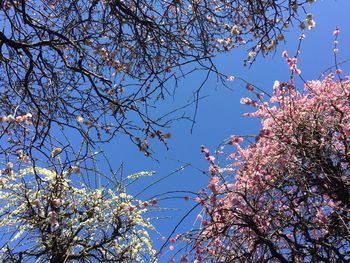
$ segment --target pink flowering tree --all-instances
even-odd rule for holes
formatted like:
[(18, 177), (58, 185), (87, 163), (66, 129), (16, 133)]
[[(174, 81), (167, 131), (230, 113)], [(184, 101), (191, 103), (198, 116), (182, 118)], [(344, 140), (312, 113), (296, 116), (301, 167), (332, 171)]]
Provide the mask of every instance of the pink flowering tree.
[[(226, 146), (217, 153), (226, 155), (227, 165), (219, 165), (208, 149), (203, 146), (202, 150), (210, 164), (210, 178), (207, 191), (200, 192), (197, 200), (204, 210), (199, 217), (199, 228), (186, 236), (192, 247), (190, 254), (195, 258), (195, 262), (211, 261), (216, 262), (350, 262), (350, 77), (340, 78), (330, 73), (322, 80), (306, 81), (303, 89), (297, 89), (292, 77), (290, 82), (283, 83), (275, 82), (273, 93), (269, 101), (264, 101), (258, 93), (257, 100), (243, 98), (242, 103), (255, 107), (257, 111), (245, 114), (261, 119), (261, 129), (259, 135), (247, 146), (244, 141), (249, 137), (231, 136), (226, 142)], [(282, 53), (294, 74), (300, 74), (295, 58), (290, 58), (287, 53)], [(254, 93), (253, 87), (249, 85), (249, 90)], [(337, 68), (335, 73), (340, 74), (341, 70)], [(340, 32), (336, 30), (335, 35)]]

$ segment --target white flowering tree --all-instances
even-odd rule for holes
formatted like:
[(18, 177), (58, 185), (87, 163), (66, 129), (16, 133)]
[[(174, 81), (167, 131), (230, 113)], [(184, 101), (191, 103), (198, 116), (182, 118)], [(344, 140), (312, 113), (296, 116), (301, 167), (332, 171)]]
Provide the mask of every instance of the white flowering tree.
[[(79, 166), (72, 166), (66, 170), (58, 170), (57, 168), (25, 167), (16, 171), (12, 163), (8, 163), (0, 178), (0, 231), (6, 235), (1, 239), (0, 262), (141, 262), (150, 262), (155, 261), (155, 255), (149, 233), (154, 229), (149, 220), (144, 215), (148, 208), (156, 204), (155, 200), (142, 202), (127, 194), (124, 187), (119, 184), (112, 188), (103, 188), (93, 189), (82, 183), (75, 183), (80, 172)], [(132, 178), (151, 174), (143, 172), (132, 176)]]

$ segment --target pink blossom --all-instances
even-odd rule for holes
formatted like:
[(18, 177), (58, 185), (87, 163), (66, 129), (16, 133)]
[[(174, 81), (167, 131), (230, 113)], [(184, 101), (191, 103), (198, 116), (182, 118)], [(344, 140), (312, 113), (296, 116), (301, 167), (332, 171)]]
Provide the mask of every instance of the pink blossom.
[(246, 88), (247, 90), (252, 92), (253, 90), (254, 92), (254, 87), (250, 84), (248, 83), (246, 86)]
[[(244, 246), (248, 253), (255, 256), (247, 258), (249, 262), (260, 262), (267, 259), (260, 257), (262, 251), (266, 251), (268, 257), (270, 252), (269, 247), (258, 242), (257, 229), (280, 251), (286, 251), (286, 255), (292, 251), (292, 244), (285, 238), (288, 237), (298, 244), (303, 245), (306, 240), (319, 240), (325, 237), (340, 241), (334, 241), (331, 245), (341, 247), (343, 241), (347, 240), (347, 234), (333, 230), (333, 225), (342, 220), (346, 221), (349, 214), (334, 213), (334, 211), (348, 211), (348, 204), (339, 188), (347, 193), (349, 163), (347, 159), (350, 128), (349, 106), (350, 78), (346, 77), (336, 82), (332, 74), (320, 81), (308, 81), (303, 88), (296, 88), (293, 81), (276, 85), (274, 93), (274, 106), (270, 106), (263, 101), (255, 102), (257, 111), (250, 115), (260, 117), (261, 125), (259, 136), (246, 148), (241, 147), (237, 136), (231, 136), (228, 143), (235, 145), (228, 153), (227, 165), (219, 165), (214, 159), (210, 166), (210, 179), (206, 188), (213, 193), (208, 195), (204, 190), (202, 196), (195, 198), (205, 211), (197, 218), (201, 223), (200, 230), (194, 238), (200, 255), (210, 258), (225, 259), (238, 255), (241, 251), (235, 248)], [(338, 180), (331, 180), (320, 160), (332, 160), (326, 165), (334, 168), (332, 177)], [(289, 66), (296, 70), (296, 58), (291, 59), (285, 54), (288, 59)], [(313, 251), (306, 251), (307, 257), (301, 258), (300, 262), (312, 255)], [(209, 155), (209, 150), (205, 150), (206, 159)], [(290, 231), (295, 231), (296, 240)], [(319, 245), (326, 251), (327, 246)], [(308, 236), (304, 235), (306, 226)], [(245, 103), (252, 103), (243, 99)]]
[(286, 59), (288, 59), (289, 56), (288, 55), (287, 51), (283, 51), (282, 53), (282, 57)]
[(333, 32), (333, 34), (334, 36), (338, 36), (340, 34), (340, 30), (337, 26), (336, 28)]
[(15, 118), (16, 122), (20, 123), (24, 121), (24, 118), (22, 116), (18, 116)]
[(213, 156), (210, 156), (206, 157), (207, 160), (211, 162), (214, 162), (215, 161), (215, 157)]
[(232, 135), (230, 137), (230, 142), (233, 143), (238, 143), (236, 144), (243, 142), (243, 138)]
[(345, 127), (342, 128), (344, 134), (346, 135), (344, 136), (350, 137), (350, 129), (349, 129)]
[(342, 70), (338, 68), (339, 69), (336, 69), (335, 73), (338, 75), (342, 74)]
[(294, 73), (297, 75), (300, 75), (301, 74), (301, 70), (297, 68), (297, 58), (295, 57), (291, 58), (289, 57), (287, 52), (285, 50), (282, 54), (282, 57), (286, 59), (288, 66), (292, 71)]
[(255, 101), (254, 101), (249, 98), (241, 98), (240, 103), (242, 104), (254, 106), (256, 105)]
[(217, 193), (217, 185), (219, 181), (217, 177), (215, 176), (211, 177), (211, 178), (209, 182), (208, 187), (214, 194)]
[(234, 81), (235, 79), (235, 77), (233, 76), (227, 76), (227, 80), (230, 81)]
[(62, 200), (58, 198), (55, 198), (51, 201), (52, 205), (53, 205), (57, 207), (61, 205), (62, 204)]

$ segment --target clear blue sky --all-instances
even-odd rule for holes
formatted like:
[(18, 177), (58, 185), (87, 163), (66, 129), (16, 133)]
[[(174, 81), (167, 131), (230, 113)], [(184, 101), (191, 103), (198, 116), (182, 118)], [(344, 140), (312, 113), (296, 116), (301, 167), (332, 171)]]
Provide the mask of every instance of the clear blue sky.
[[(241, 97), (251, 96), (241, 81), (229, 82), (231, 90), (227, 89), (213, 79), (209, 79), (200, 95), (207, 96), (200, 102), (194, 132), (190, 134), (191, 122), (182, 121), (175, 123), (170, 130), (172, 137), (168, 142), (171, 149), (167, 151), (163, 145), (151, 142), (154, 152), (154, 157), (160, 161), (158, 162), (144, 156), (127, 138), (122, 137), (116, 138), (110, 143), (102, 146), (115, 169), (124, 161), (125, 175), (141, 171), (157, 171), (156, 177), (142, 179), (139, 184), (130, 187), (129, 192), (135, 193), (149, 184), (167, 175), (180, 167), (184, 162), (193, 165), (148, 189), (141, 197), (148, 198), (156, 194), (177, 190), (182, 191), (197, 191), (206, 186), (209, 177), (199, 171), (208, 169), (208, 165), (200, 151), (200, 145), (204, 144), (213, 152), (221, 142), (232, 134), (241, 135), (255, 135), (259, 129), (259, 120), (250, 118), (242, 117), (243, 113), (253, 109), (239, 103)], [(305, 32), (306, 38), (303, 43), (298, 62), (303, 78), (309, 80), (318, 78), (322, 71), (333, 64), (333, 31), (337, 25), (341, 31), (339, 38), (339, 56), (340, 60), (350, 59), (350, 23), (349, 16), (350, 0), (318, 0), (315, 4), (309, 7), (307, 11), (313, 13), (316, 24), (315, 30)], [(294, 54), (298, 44), (298, 38), (301, 33), (296, 24), (286, 36), (286, 44), (281, 44), (278, 48), (276, 54), (264, 58), (260, 56), (251, 68), (243, 67), (243, 60), (246, 56), (245, 49), (237, 49), (227, 54), (218, 56), (216, 60), (219, 69), (227, 75), (239, 76), (268, 92), (272, 92), (272, 86), (275, 80), (288, 81), (290, 73), (285, 61), (281, 57), (282, 50), (287, 50), (290, 54)], [(158, 203), (161, 207), (178, 209), (173, 211), (163, 211), (159, 216), (170, 216), (174, 218), (156, 220), (154, 224), (166, 238), (182, 217), (195, 203), (191, 201), (186, 202), (181, 197), (185, 194), (173, 194), (167, 196), (174, 197)], [(168, 99), (156, 109), (161, 112), (170, 106), (175, 107), (189, 99), (193, 90), (199, 86), (203, 78), (202, 74), (193, 74), (181, 83), (174, 100)], [(177, 234), (190, 229), (198, 212), (198, 210), (189, 216), (180, 227)], [(344, 76), (349, 73), (349, 64), (343, 67)], [(157, 248), (162, 244), (161, 240), (155, 242)], [(188, 113), (192, 115), (194, 107), (188, 109)], [(166, 262), (166, 256), (159, 261)]]
[[(175, 122), (169, 131), (173, 135), (168, 142), (169, 150), (159, 143), (151, 143), (151, 147), (155, 151), (153, 155), (158, 161), (144, 156), (130, 141), (127, 137), (119, 136), (109, 143), (101, 146), (115, 170), (124, 162), (124, 174), (127, 175), (141, 171), (156, 171), (156, 176), (142, 179), (136, 184), (131, 186), (128, 192), (134, 194), (156, 181), (166, 176), (186, 163), (192, 165), (156, 184), (143, 193), (140, 198), (147, 199), (155, 195), (172, 191), (191, 191), (196, 192), (207, 185), (208, 177), (200, 171), (207, 170), (208, 164), (200, 150), (202, 143), (213, 152), (222, 141), (232, 135), (256, 135), (260, 126), (259, 120), (245, 117), (241, 114), (254, 109), (240, 104), (240, 99), (251, 95), (245, 88), (245, 84), (239, 81), (227, 82), (231, 89), (225, 88), (212, 77), (206, 84), (201, 93), (204, 98), (200, 102), (193, 133), (190, 132), (192, 123), (184, 121)], [(350, 0), (317, 0), (315, 4), (308, 7), (307, 11), (313, 14), (317, 26), (311, 31), (305, 31), (306, 38), (303, 42), (298, 62), (303, 78), (308, 80), (317, 79), (322, 71), (334, 64), (333, 49), (333, 31), (337, 25), (341, 31), (339, 38), (339, 60), (350, 59)], [(268, 92), (272, 92), (272, 86), (275, 80), (288, 81), (290, 72), (285, 61), (281, 57), (282, 50), (287, 50), (289, 54), (294, 54), (298, 44), (298, 38), (301, 32), (296, 24), (286, 36), (286, 44), (279, 45), (276, 53), (264, 58), (260, 56), (251, 68), (243, 67), (243, 59), (247, 57), (245, 48), (233, 50), (229, 53), (220, 55), (215, 60), (219, 70), (228, 75), (238, 76)], [(161, 212), (154, 214), (165, 218), (152, 221), (163, 237), (167, 237), (181, 219), (195, 204), (194, 200), (186, 201), (182, 198), (187, 194), (181, 193), (163, 195), (170, 198), (158, 203), (161, 208), (175, 209)], [(174, 99), (170, 98), (158, 105), (157, 111), (166, 113), (166, 109), (179, 107), (189, 99), (193, 90), (199, 87), (203, 79), (203, 74), (195, 73), (180, 83)], [(190, 229), (199, 211), (197, 210), (187, 217), (176, 232), (178, 234)], [(350, 62), (342, 67), (344, 76), (350, 73)], [(155, 245), (158, 249), (162, 244), (162, 240), (155, 240)], [(188, 114), (193, 114), (194, 107), (187, 109)], [(167, 256), (163, 256), (159, 262), (167, 262)]]

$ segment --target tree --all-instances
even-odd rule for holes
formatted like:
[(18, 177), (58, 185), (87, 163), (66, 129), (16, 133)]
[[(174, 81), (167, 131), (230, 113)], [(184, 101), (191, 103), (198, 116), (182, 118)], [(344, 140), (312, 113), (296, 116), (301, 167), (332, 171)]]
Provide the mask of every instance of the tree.
[[(307, 81), (302, 91), (296, 89), (293, 79), (288, 83), (275, 82), (274, 93), (269, 102), (263, 101), (259, 93), (257, 101), (247, 98), (241, 99), (242, 103), (256, 107), (257, 111), (246, 115), (260, 118), (262, 127), (255, 142), (246, 147), (242, 147), (243, 137), (231, 136), (227, 143), (236, 149), (227, 156), (229, 165), (220, 167), (203, 145), (202, 150), (211, 164), (209, 171), (211, 175), (207, 192), (200, 193), (198, 200), (204, 210), (201, 220), (201, 226), (199, 230), (188, 234), (197, 262), (204, 260), (216, 262), (350, 262), (350, 154), (349, 150), (350, 134), (350, 77), (335, 79), (334, 75), (330, 74), (322, 80)], [(292, 70), (299, 73), (295, 63), (296, 59), (290, 58), (284, 53)], [(341, 70), (337, 68), (336, 73), (341, 75)], [(249, 85), (248, 89), (254, 92), (253, 87)]]
[[(7, 233), (0, 243), (0, 262), (56, 262), (152, 262), (155, 258), (155, 250), (149, 233), (154, 230), (149, 218), (144, 214), (156, 204), (156, 200), (140, 201), (125, 192), (125, 182), (147, 175), (151, 175), (152, 173), (143, 172), (130, 176), (123, 181), (116, 178), (111, 178), (107, 186), (93, 189), (88, 183), (77, 183), (79, 174), (84, 170), (78, 166), (72, 166), (66, 169), (60, 163), (59, 151), (55, 150), (55, 157), (57, 164), (52, 169), (28, 166), (16, 171), (12, 163), (8, 163), (0, 178), (0, 231)], [(90, 171), (87, 178), (93, 179), (92, 175), (99, 176), (100, 171)]]
[[(156, 137), (163, 142), (171, 136), (163, 131), (174, 119), (172, 113), (161, 115), (154, 110), (155, 104), (176, 89), (179, 80), (196, 70), (206, 70), (208, 78), (213, 71), (223, 81), (226, 77), (217, 70), (212, 60), (216, 53), (223, 52), (247, 44), (248, 56), (246, 63), (253, 62), (259, 53), (266, 54), (274, 50), (277, 44), (284, 40), (284, 33), (292, 22), (306, 24), (298, 16), (304, 12), (304, 4), (315, 2), (311, 0), (249, 1), (234, 0), (228, 1), (146, 1), (92, 0), (59, 1), (41, 0), (1, 0), (0, 5), (0, 17), (2, 24), (0, 35), (0, 84), (2, 88), (0, 95), (0, 151), (3, 167), (0, 177), (0, 203), (1, 231), (12, 231), (13, 235), (1, 249), (1, 261), (24, 262), (32, 260), (57, 262), (74, 261), (88, 262), (92, 260), (129, 262), (135, 260), (153, 261), (155, 255), (147, 230), (153, 228), (143, 214), (152, 203), (136, 200), (125, 194), (124, 181), (108, 180), (113, 186), (100, 189), (100, 185), (88, 185), (89, 174), (103, 174), (88, 165), (86, 178), (73, 176), (83, 168), (78, 165), (89, 159), (92, 146), (97, 142), (107, 142), (118, 133), (126, 133), (145, 155), (149, 155), (148, 139)], [(83, 141), (82, 145), (73, 144), (71, 134), (72, 130), (77, 131)], [(201, 85), (195, 92), (194, 100), (198, 101)], [(315, 24), (309, 16), (307, 22), (311, 29)]]
[[(77, 130), (90, 145), (99, 140), (107, 140), (118, 132), (127, 134), (140, 150), (149, 155), (147, 138), (155, 137), (163, 141), (169, 137), (163, 130), (169, 123), (168, 115), (161, 116), (152, 112), (153, 104), (170, 92), (170, 86), (195, 69), (218, 72), (211, 59), (218, 52), (225, 52), (233, 48), (248, 44), (249, 55), (247, 60), (254, 60), (258, 53), (265, 54), (275, 49), (276, 45), (284, 39), (284, 33), (293, 21), (305, 23), (298, 18), (298, 11), (303, 10), (304, 4), (314, 2), (313, 0), (249, 1), (233, 0), (229, 1), (126, 1), (112, 0), (46, 1), (4, 0), (0, 2), (0, 18), (2, 22), (2, 31), (0, 35), (0, 67), (2, 92), (0, 97), (2, 126), (1, 134), (9, 135), (10, 140), (24, 148), (41, 147), (52, 129), (58, 128), (68, 128)], [(22, 116), (31, 116), (31, 124), (34, 128), (34, 133), (29, 137), (27, 127), (23, 127)], [(2, 146), (2, 153), (9, 154), (13, 148)], [(196, 63), (193, 70), (186, 66), (191, 63)], [(308, 19), (310, 27), (314, 26), (313, 20)], [(15, 126), (15, 131), (9, 131), (9, 126)]]

